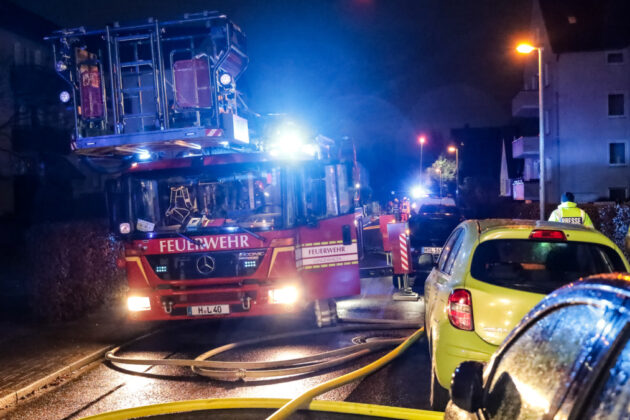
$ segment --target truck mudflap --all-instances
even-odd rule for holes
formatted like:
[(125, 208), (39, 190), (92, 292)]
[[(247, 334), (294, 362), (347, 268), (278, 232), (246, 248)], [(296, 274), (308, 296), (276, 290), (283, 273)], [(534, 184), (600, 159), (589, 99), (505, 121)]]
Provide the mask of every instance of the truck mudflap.
[(358, 252), (356, 228), (354, 224), (355, 214), (349, 214), (344, 216), (321, 220), (316, 226), (306, 226), (298, 229), (298, 237), (295, 253), (297, 269), (300, 273), (307, 300), (314, 300), (356, 295), (360, 293), (360, 281)]

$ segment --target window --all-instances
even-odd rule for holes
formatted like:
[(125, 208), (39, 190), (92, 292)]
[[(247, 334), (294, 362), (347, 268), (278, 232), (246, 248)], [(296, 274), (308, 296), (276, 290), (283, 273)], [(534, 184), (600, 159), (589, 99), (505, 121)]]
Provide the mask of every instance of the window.
[(477, 246), (472, 261), (470, 273), (475, 278), (487, 283), (522, 291), (546, 294), (576, 279), (593, 274), (626, 270), (620, 256), (611, 248), (598, 244), (574, 242), (550, 242), (514, 239), (496, 239), (483, 242)]
[(608, 65), (609, 64), (620, 64), (624, 62), (624, 57), (622, 52), (609, 52), (606, 57)]
[(609, 165), (626, 165), (626, 142), (610, 142), (609, 145)]
[(549, 110), (545, 110), (544, 113), (544, 131), (547, 135), (551, 133), (550, 126), (550, 121), (549, 114), (550, 116)]
[(452, 250), (449, 255), (444, 267), (444, 272), (448, 274), (452, 274), (452, 268), (461, 248), (465, 234), (460, 234), (454, 244)]
[(608, 116), (625, 116), (625, 94), (616, 93), (614, 94), (608, 94)]
[(625, 202), (627, 197), (626, 192), (626, 188), (624, 187), (613, 187), (609, 188), (609, 198), (611, 201), (620, 202)]
[(554, 408), (552, 405), (556, 394), (565, 392), (575, 366), (581, 363), (588, 349), (598, 341), (605, 312), (604, 308), (587, 305), (573, 305), (560, 308), (537, 320), (514, 341), (499, 357), (491, 375), (484, 407), (487, 416), (492, 419), (520, 419), (547, 418)]
[(544, 81), (544, 86), (546, 87), (550, 85), (550, 74), (549, 67), (548, 63), (545, 63), (544, 66), (544, 75), (543, 73)]
[(22, 65), (24, 62), (24, 48), (20, 42), (15, 42), (14, 45), (14, 64), (17, 65)]
[(453, 249), (455, 243), (460, 235), (462, 235), (463, 231), (462, 229), (457, 229), (459, 230), (454, 231), (448, 239), (443, 249), (438, 262), (438, 269), (444, 272), (447, 261), (452, 249)]
[(39, 49), (36, 49), (34, 52), (34, 64), (39, 66), (43, 64), (42, 53), (43, 52)]
[(191, 173), (191, 175), (132, 178), (130, 183), (136, 226), (149, 226), (136, 229), (147, 231), (165, 232), (180, 229), (183, 225), (188, 230), (214, 229), (229, 225), (261, 230), (272, 230), (283, 226), (285, 213), (282, 189), (286, 178), (283, 170), (279, 168), (241, 168), (236, 172), (233, 167), (218, 167), (212, 168), (205, 168), (204, 174)]

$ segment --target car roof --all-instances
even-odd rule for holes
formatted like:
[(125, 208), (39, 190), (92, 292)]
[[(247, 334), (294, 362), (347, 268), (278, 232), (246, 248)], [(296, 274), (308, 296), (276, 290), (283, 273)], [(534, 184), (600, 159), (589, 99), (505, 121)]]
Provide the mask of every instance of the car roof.
[[(610, 290), (612, 287), (616, 294), (623, 294), (630, 298), (630, 273), (607, 273), (603, 274), (600, 274), (579, 279), (578, 281), (572, 284), (574, 290), (580, 290), (605, 287)], [(572, 285), (566, 285), (565, 288)]]
[(539, 228), (560, 229), (564, 231), (568, 230), (575, 231), (591, 232), (594, 230), (581, 225), (536, 220), (522, 219), (484, 219), (482, 220), (477, 220), (479, 233), (484, 233), (488, 231), (497, 229), (532, 228)]
[(567, 241), (594, 243), (611, 247), (620, 253), (617, 247), (610, 239), (600, 232), (594, 229), (585, 227), (581, 225), (555, 222), (521, 219), (483, 219), (481, 220), (470, 220), (463, 222), (473, 234), (481, 242), (498, 239), (529, 239), (532, 230), (536, 229), (559, 230), (565, 233)]

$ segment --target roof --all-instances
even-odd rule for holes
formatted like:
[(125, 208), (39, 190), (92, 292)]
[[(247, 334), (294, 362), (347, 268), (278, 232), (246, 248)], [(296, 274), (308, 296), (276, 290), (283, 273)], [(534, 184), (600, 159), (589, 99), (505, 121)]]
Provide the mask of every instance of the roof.
[(619, 49), (630, 45), (630, 1), (626, 0), (539, 0), (540, 7), (553, 52), (557, 54), (569, 52), (607, 50)]
[(52, 22), (38, 15), (31, 12), (8, 0), (4, 0), (0, 2), (0, 28), (19, 35), (37, 42), (43, 42), (43, 37), (60, 28)]

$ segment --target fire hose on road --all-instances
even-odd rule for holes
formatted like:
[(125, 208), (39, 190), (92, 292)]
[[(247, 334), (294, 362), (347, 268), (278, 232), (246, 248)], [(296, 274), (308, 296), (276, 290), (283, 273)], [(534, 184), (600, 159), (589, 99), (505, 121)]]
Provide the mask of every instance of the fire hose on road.
[[(106, 359), (117, 364), (174, 366), (189, 367), (197, 374), (217, 380), (237, 380), (274, 378), (307, 374), (334, 367), (376, 351), (382, 350), (388, 347), (397, 346), (393, 350), (375, 361), (361, 368), (321, 384), (308, 390), (286, 404), (269, 418), (274, 420), (286, 418), (293, 412), (311, 401), (314, 397), (335, 388), (363, 377), (381, 368), (403, 352), (422, 336), (424, 328), (418, 328), (418, 324), (398, 321), (355, 319), (344, 319), (343, 323), (353, 323), (353, 325), (345, 325), (317, 330), (308, 330), (278, 334), (265, 337), (246, 340), (221, 346), (204, 353), (193, 359), (142, 359), (116, 356), (123, 346), (114, 348), (105, 355)], [(253, 362), (212, 361), (208, 359), (227, 351), (248, 346), (260, 345), (274, 341), (311, 336), (315, 334), (325, 334), (355, 331), (391, 330), (392, 329), (417, 329), (410, 336), (399, 338), (380, 338), (308, 356), (284, 360)], [(126, 347), (148, 336), (146, 335), (126, 344)]]

